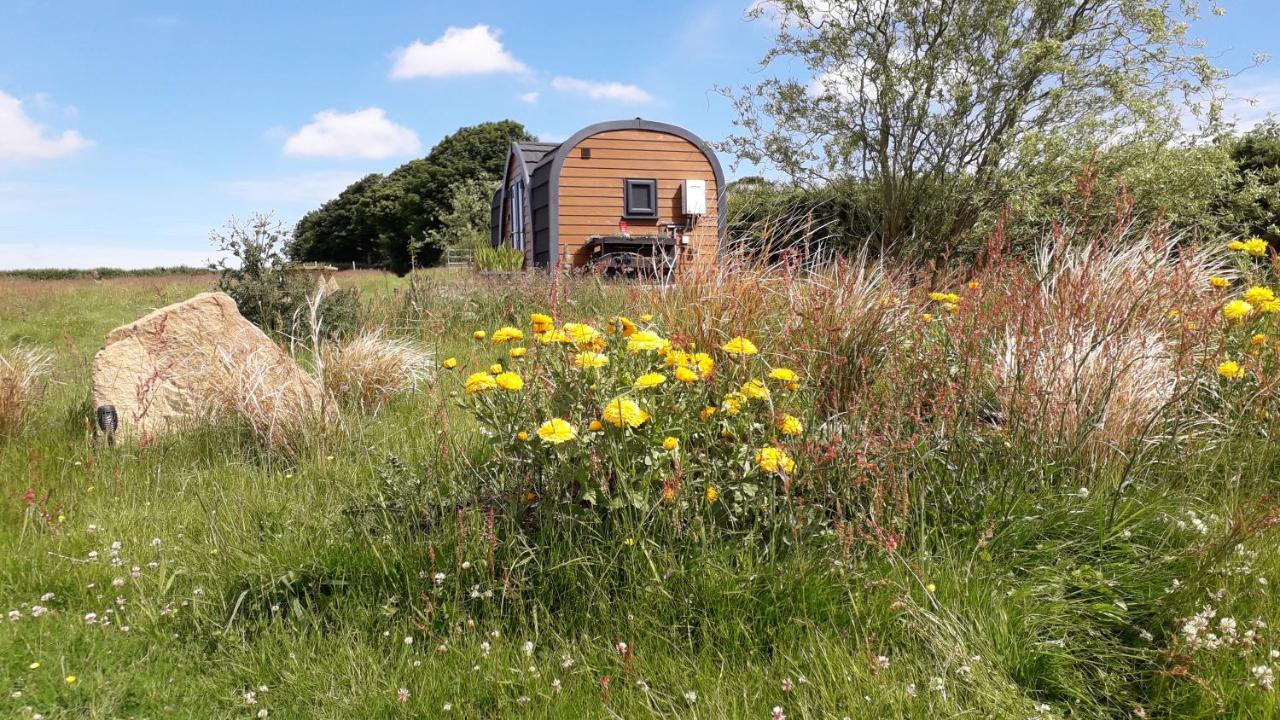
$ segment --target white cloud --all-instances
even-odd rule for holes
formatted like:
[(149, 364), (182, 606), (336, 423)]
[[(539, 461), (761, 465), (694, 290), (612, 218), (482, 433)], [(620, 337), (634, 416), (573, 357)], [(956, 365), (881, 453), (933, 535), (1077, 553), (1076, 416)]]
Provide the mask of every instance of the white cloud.
[(656, 100), (652, 95), (635, 85), (616, 82), (600, 82), (588, 81), (570, 77), (559, 76), (552, 79), (551, 86), (559, 92), (581, 95), (596, 100), (605, 100), (626, 103), (647, 103)]
[[(71, 156), (91, 146), (92, 142), (83, 137), (79, 132), (68, 130), (56, 135), (49, 134), (44, 127), (34, 121), (23, 109), (23, 103), (16, 98), (0, 91), (0, 161), (52, 159)], [(38, 96), (37, 104), (42, 104), (41, 98), (48, 96)]]
[(535, 91), (519, 94), (518, 99), (528, 104), (536, 104), (541, 93)]
[(535, 134), (539, 142), (550, 143), (560, 143), (565, 141), (568, 137), (565, 133), (547, 132), (540, 132)]
[(1238, 130), (1247, 131), (1271, 116), (1280, 114), (1280, 82), (1270, 81), (1255, 74), (1249, 77), (1241, 76), (1234, 79), (1227, 87), (1229, 96), (1223, 104), (1224, 119), (1235, 123)]
[(313, 122), (301, 128), (286, 139), (283, 148), (285, 155), (304, 157), (352, 157), (370, 159), (379, 159), (418, 152), (421, 146), (418, 136), (412, 130), (389, 120), (382, 109), (374, 107), (345, 114), (332, 110), (323, 111), (313, 116)]
[(256, 206), (301, 205), (318, 205), (335, 197), (350, 184), (363, 177), (366, 173), (345, 171), (321, 171), (319, 172), (293, 174), (270, 178), (237, 180), (223, 183), (222, 189), (234, 196)]
[(499, 39), (501, 32), (483, 24), (468, 28), (449, 27), (441, 37), (428, 44), (416, 40), (407, 47), (396, 52), (391, 77), (397, 79), (420, 77), (440, 77), (500, 73), (523, 73), (528, 71), (527, 67), (505, 50)]

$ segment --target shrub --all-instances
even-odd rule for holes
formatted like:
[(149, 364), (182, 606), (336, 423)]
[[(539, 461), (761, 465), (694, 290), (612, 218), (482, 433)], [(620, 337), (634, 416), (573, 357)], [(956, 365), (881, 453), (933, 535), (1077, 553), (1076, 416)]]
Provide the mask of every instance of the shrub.
[(37, 404), (46, 390), (52, 365), (52, 356), (45, 351), (22, 346), (18, 346), (0, 353), (0, 436), (17, 435), (25, 428)]
[(306, 312), (316, 292), (315, 277), (296, 270), (285, 258), (284, 251), (290, 241), (290, 232), (270, 214), (256, 214), (246, 222), (229, 220), (222, 231), (211, 231), (210, 240), (216, 249), (239, 261), (234, 265), (226, 256), (210, 267), (221, 273), (216, 287), (235, 299), (241, 314), (269, 334), (279, 336), (289, 332), (299, 335), (311, 335), (312, 327), (300, 321), (310, 317), (320, 320), (329, 335), (339, 334), (353, 326), (358, 308), (358, 294), (352, 289), (325, 292), (319, 314)]

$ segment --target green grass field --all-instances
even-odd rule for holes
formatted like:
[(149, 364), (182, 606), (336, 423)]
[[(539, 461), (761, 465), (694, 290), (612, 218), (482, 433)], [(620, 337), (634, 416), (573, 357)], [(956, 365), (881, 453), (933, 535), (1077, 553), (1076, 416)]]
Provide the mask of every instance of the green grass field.
[[(851, 280), (805, 294), (762, 281), (669, 292), (532, 278), (505, 284), (458, 272), (428, 271), (418, 284), (371, 272), (339, 274), (341, 285), (360, 287), (367, 325), (384, 328), (460, 365), (374, 415), (348, 412), (345, 433), (328, 433), (292, 459), (263, 448), (231, 417), (142, 447), (97, 445), (89, 431), (90, 361), (110, 329), (209, 287), (209, 276), (43, 281), (0, 277), (0, 352), (20, 342), (55, 352), (53, 380), (26, 429), (0, 441), (0, 613), (0, 716), (19, 718), (394, 718), (398, 717), (945, 718), (1277, 717), (1280, 707), (1268, 680), (1280, 649), (1280, 610), (1267, 579), (1280, 579), (1280, 554), (1272, 533), (1280, 455), (1272, 360), (1259, 359), (1252, 391), (1223, 390), (1200, 354), (1187, 391), (1142, 429), (1103, 446), (1031, 423), (1014, 402), (998, 424), (982, 420), (979, 399), (1002, 399), (966, 372), (993, 361), (983, 330), (995, 315), (961, 308), (944, 319), (914, 320), (930, 302), (920, 288), (884, 284), (904, 305), (869, 330), (862, 319), (891, 305), (848, 296)], [(595, 390), (568, 373), (563, 387), (540, 383), (545, 347), (517, 363), (472, 331), (527, 324), (539, 311), (603, 326), (612, 314), (653, 315), (662, 333), (708, 349), (733, 334), (753, 334), (766, 358), (795, 366), (805, 382), (787, 401), (810, 433), (793, 444), (796, 484), (757, 480), (760, 470), (716, 458), (740, 426), (716, 432), (655, 418), (637, 433), (606, 428), (584, 454), (488, 435), (462, 380), (496, 360), (526, 368), (526, 393), (577, 419), (576, 394)], [(552, 480), (577, 487), (612, 478), (616, 494), (634, 466), (636, 492), (620, 503), (557, 502)], [(677, 434), (693, 461), (677, 495), (660, 450), (635, 461), (608, 453), (651, 444)], [(1001, 308), (1027, 288), (992, 276), (971, 301)], [(724, 498), (709, 503), (701, 483), (724, 487)], [(510, 415), (546, 419), (537, 402)], [(719, 376), (739, 372), (732, 360), (718, 356)], [(893, 341), (891, 350), (858, 342), (873, 335)], [(1219, 300), (1206, 296), (1205, 328)], [(619, 351), (612, 364), (638, 362)]]

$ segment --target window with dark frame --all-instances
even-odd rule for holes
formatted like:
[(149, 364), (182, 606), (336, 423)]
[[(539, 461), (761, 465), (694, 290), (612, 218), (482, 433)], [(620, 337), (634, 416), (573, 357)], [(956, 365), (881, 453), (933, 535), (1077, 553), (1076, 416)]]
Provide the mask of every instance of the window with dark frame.
[(624, 179), (624, 218), (632, 219), (658, 218), (657, 179), (632, 179)]

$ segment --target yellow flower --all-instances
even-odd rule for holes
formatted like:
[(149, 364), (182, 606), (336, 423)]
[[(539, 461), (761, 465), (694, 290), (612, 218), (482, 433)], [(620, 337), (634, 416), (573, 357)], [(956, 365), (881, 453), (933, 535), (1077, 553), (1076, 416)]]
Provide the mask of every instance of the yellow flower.
[(538, 428), (537, 433), (542, 440), (550, 444), (560, 444), (568, 441), (574, 439), (577, 435), (576, 429), (568, 422), (559, 418), (552, 418)]
[(499, 363), (495, 363), (490, 366), (488, 370), (490, 374), (497, 375), (503, 373), (503, 366)]
[(598, 420), (592, 419), (587, 427), (593, 432), (599, 432), (603, 430), (603, 424)]
[(35, 662), (30, 663), (28, 667), (32, 670), (37, 669), (41, 666), (40, 662), (37, 661)]
[(935, 319), (933, 315), (928, 313), (921, 314), (921, 320), (925, 323), (931, 323)]
[(795, 463), (784, 450), (774, 447), (765, 447), (758, 450), (754, 458), (756, 465), (767, 472), (774, 473), (793, 473)]
[(553, 329), (542, 333), (536, 334), (535, 338), (539, 344), (547, 344), (568, 343), (569, 339), (562, 331)]
[(959, 295), (952, 293), (932, 292), (928, 295), (930, 299), (935, 302), (946, 305), (954, 305), (959, 303), (961, 299)]
[(646, 351), (659, 351), (663, 350), (669, 346), (669, 342), (665, 339), (653, 332), (649, 331), (636, 331), (628, 337), (627, 351), (634, 353)]
[(512, 358), (515, 359), (523, 358), (527, 353), (527, 348), (522, 346), (510, 348), (508, 355)]
[(770, 398), (770, 391), (763, 381), (757, 379), (753, 379), (745, 383), (741, 388), (741, 394), (750, 399), (766, 400)]
[(465, 383), (465, 389), (468, 395), (473, 394), (481, 393), (495, 389), (497, 385), (492, 374), (481, 372), (477, 372), (469, 376)]
[(488, 334), (483, 330), (477, 330), (473, 332), (473, 337), (477, 340), (484, 340)]
[(701, 419), (705, 421), (710, 419), (717, 411), (717, 408), (713, 406), (706, 406), (700, 411), (699, 415)]
[(522, 378), (517, 374), (513, 372), (505, 372), (495, 376), (495, 381), (498, 386), (505, 390), (512, 391), (518, 391), (522, 389), (524, 385)]
[(1209, 282), (1212, 287), (1220, 289), (1226, 288), (1230, 285), (1230, 281), (1225, 278), (1218, 276), (1209, 277)]
[(952, 313), (957, 312), (959, 308), (959, 305), (955, 303), (944, 303), (941, 307), (946, 311)]
[(628, 318), (624, 316), (617, 316), (611, 320), (609, 327), (616, 332), (620, 332), (624, 338), (630, 338), (637, 330), (637, 326)]
[(1217, 371), (1220, 376), (1227, 379), (1242, 379), (1247, 375), (1247, 371), (1237, 363), (1235, 361), (1227, 360), (1218, 365)]
[(635, 428), (646, 422), (650, 416), (634, 401), (629, 398), (621, 396), (610, 401), (603, 410), (602, 415), (603, 420), (612, 424), (617, 427), (624, 427)]
[(768, 377), (774, 379), (786, 382), (793, 382), (797, 380), (797, 376), (795, 372), (786, 368), (775, 368), (769, 373)]
[(732, 392), (727, 394), (722, 402), (721, 406), (724, 411), (730, 415), (738, 415), (742, 406), (747, 399), (741, 392)]
[(529, 440), (529, 434), (525, 431), (521, 431), (516, 434), (516, 440), (523, 442)]
[(639, 316), (640, 321), (648, 323), (652, 321), (654, 316), (651, 314), (646, 313)]
[(514, 340), (523, 340), (524, 336), (522, 331), (514, 327), (509, 326), (505, 326), (495, 331), (490, 342), (494, 344), (499, 344)]
[(690, 383), (695, 382), (701, 379), (700, 375), (695, 371), (686, 366), (681, 366), (676, 368), (674, 375), (677, 380), (683, 383)]
[(77, 677), (74, 675), (67, 675), (64, 679), (67, 684), (73, 684), (77, 682)]
[(804, 424), (797, 418), (789, 414), (783, 414), (779, 419), (777, 423), (778, 430), (784, 435), (793, 436), (801, 434), (804, 429)]
[(662, 497), (665, 502), (669, 504), (673, 503), (676, 498), (676, 492), (675, 487), (669, 484), (665, 484), (662, 489)]
[(663, 439), (662, 447), (668, 452), (675, 451), (679, 446), (679, 440), (671, 435)]
[(710, 504), (714, 504), (719, 497), (719, 493), (715, 486), (708, 486), (705, 493), (706, 501)]
[(1250, 288), (1244, 292), (1242, 296), (1244, 300), (1256, 306), (1276, 299), (1275, 293), (1269, 288), (1257, 286)]
[(609, 359), (607, 355), (591, 351), (584, 351), (577, 354), (574, 358), (573, 362), (576, 367), (583, 369), (597, 369), (603, 367), (609, 363)]
[(554, 328), (554, 324), (553, 320), (549, 315), (535, 313), (530, 315), (530, 319), (531, 331), (536, 335), (552, 331)]
[(637, 389), (649, 389), (660, 385), (666, 382), (667, 377), (660, 373), (649, 373), (639, 377), (634, 381), (633, 386)]
[(977, 290), (981, 288), (981, 283), (977, 280), (972, 280), (967, 283), (967, 287), (971, 290)]
[(729, 354), (747, 356), (758, 354), (758, 348), (749, 339), (739, 336), (733, 338), (722, 346), (722, 350)]
[(1250, 342), (1252, 346), (1257, 347), (1265, 346), (1269, 340), (1265, 334), (1256, 334), (1252, 336), (1252, 337)]
[(580, 349), (585, 349), (593, 347), (598, 339), (603, 340), (600, 336), (600, 332), (590, 325), (579, 323), (566, 323), (561, 327), (567, 338)]
[(692, 355), (691, 360), (698, 373), (705, 379), (709, 377), (714, 369), (715, 363), (713, 359), (709, 354), (702, 352), (697, 352)]
[(446, 369), (452, 369), (456, 367), (458, 363), (457, 357), (450, 357), (443, 360), (442, 366)]
[(1243, 300), (1233, 300), (1222, 306), (1221, 313), (1223, 317), (1230, 321), (1235, 322), (1241, 321), (1253, 312), (1254, 306), (1248, 302)]
[(1259, 310), (1262, 314), (1275, 314), (1280, 313), (1280, 299), (1264, 302), (1260, 305)]

